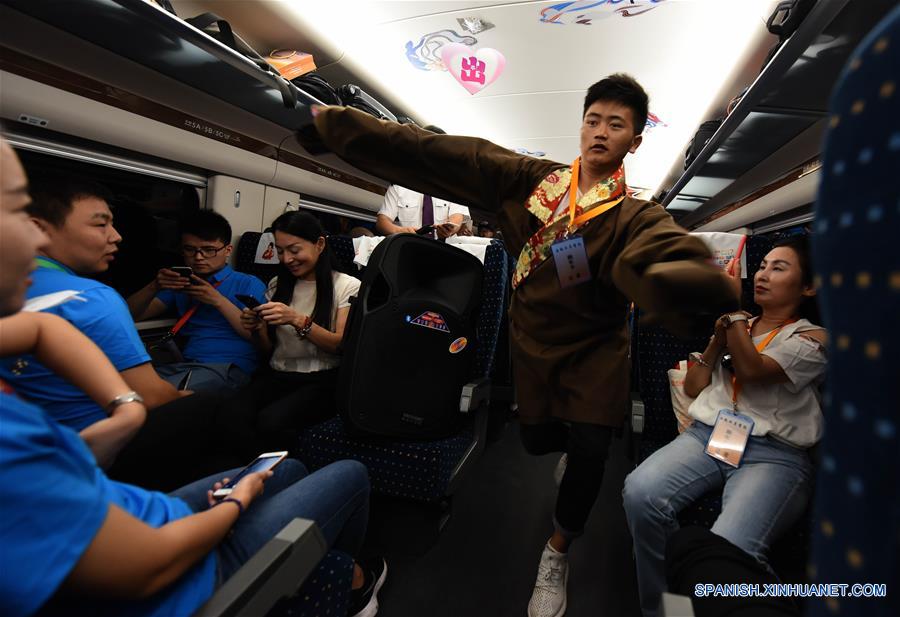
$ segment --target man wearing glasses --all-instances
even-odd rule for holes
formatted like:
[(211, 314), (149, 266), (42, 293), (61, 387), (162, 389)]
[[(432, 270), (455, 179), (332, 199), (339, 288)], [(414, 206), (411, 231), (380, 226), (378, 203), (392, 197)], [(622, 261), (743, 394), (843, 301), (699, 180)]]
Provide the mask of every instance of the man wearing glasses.
[(157, 373), (172, 384), (181, 383), (190, 371), (189, 389), (194, 390), (217, 390), (223, 387), (236, 388), (245, 384), (256, 367), (257, 354), (249, 339), (249, 332), (241, 326), (240, 315), (244, 305), (235, 295), (248, 295), (264, 303), (265, 286), (256, 276), (235, 272), (227, 263), (233, 249), (231, 244), (232, 230), (226, 218), (209, 210), (201, 210), (183, 219), (181, 227), (181, 246), (184, 263), (192, 271), (180, 273), (168, 268), (161, 269), (154, 280), (128, 298), (129, 311), (137, 321), (155, 318), (174, 308), (180, 319), (193, 310), (178, 333), (186, 339), (182, 352), (186, 361), (156, 366)]

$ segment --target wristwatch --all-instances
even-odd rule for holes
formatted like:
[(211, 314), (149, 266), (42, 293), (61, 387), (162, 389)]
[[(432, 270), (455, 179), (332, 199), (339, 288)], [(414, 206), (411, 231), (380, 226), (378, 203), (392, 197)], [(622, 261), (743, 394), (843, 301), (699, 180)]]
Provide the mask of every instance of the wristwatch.
[(723, 316), (723, 322), (726, 329), (730, 327), (734, 323), (738, 321), (748, 321), (747, 315), (743, 313), (733, 313), (731, 314), (727, 314)]
[(111, 415), (116, 408), (122, 405), (135, 402), (143, 404), (144, 400), (141, 395), (134, 391), (129, 391), (114, 398), (106, 405), (106, 412)]

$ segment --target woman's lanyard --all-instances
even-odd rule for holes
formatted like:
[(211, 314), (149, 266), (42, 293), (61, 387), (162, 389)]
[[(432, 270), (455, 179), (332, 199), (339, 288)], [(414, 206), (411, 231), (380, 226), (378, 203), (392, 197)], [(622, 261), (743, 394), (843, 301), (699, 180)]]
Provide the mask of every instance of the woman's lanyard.
[[(768, 334), (765, 339), (755, 346), (758, 353), (761, 353), (781, 331), (785, 326), (795, 322), (797, 319), (792, 319), (782, 323)], [(737, 379), (737, 375), (733, 374), (731, 379), (733, 392), (732, 398), (733, 408), (737, 412), (737, 403), (738, 397), (742, 389), (742, 385)], [(748, 333), (751, 327), (748, 324)]]
[(580, 163), (580, 156), (572, 163), (571, 170), (571, 178), (569, 194), (569, 224), (566, 236), (570, 235), (574, 230), (590, 220), (602, 214), (616, 206), (624, 200), (625, 194), (610, 202), (597, 207), (576, 217), (575, 213), (578, 199), (578, 187)]

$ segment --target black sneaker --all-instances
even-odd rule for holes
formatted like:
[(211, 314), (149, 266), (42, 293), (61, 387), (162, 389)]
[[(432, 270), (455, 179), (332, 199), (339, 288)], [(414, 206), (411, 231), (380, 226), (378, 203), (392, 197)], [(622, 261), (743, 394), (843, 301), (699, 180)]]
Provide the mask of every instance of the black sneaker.
[(359, 589), (351, 590), (350, 604), (348, 612), (349, 617), (372, 617), (376, 615), (379, 607), (377, 598), (377, 594), (386, 580), (387, 570), (386, 562), (381, 558), (377, 558), (365, 563), (359, 562), (364, 574), (364, 583)]

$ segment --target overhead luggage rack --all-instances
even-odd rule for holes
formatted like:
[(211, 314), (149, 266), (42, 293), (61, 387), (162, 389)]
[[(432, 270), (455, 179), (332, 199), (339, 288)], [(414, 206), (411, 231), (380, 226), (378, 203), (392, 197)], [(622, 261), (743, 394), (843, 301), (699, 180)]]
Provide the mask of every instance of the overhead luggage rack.
[[(1, 0), (6, 6), (94, 44), (286, 128), (296, 130), (309, 122), (308, 106), (318, 101), (276, 75), (265, 72), (249, 59), (173, 15), (142, 0), (81, 0), (77, 2), (35, 2), (31, 0)], [(286, 107), (282, 94), (285, 85), (296, 98), (296, 106)]]
[[(685, 226), (695, 225), (728, 205), (748, 196), (786, 172), (818, 154), (831, 89), (851, 52), (862, 38), (894, 6), (894, 0), (873, 0), (865, 2), (846, 0), (819, 0), (797, 30), (779, 49), (719, 128), (660, 202)], [(764, 169), (766, 160), (784, 147), (783, 157), (770, 169)]]

